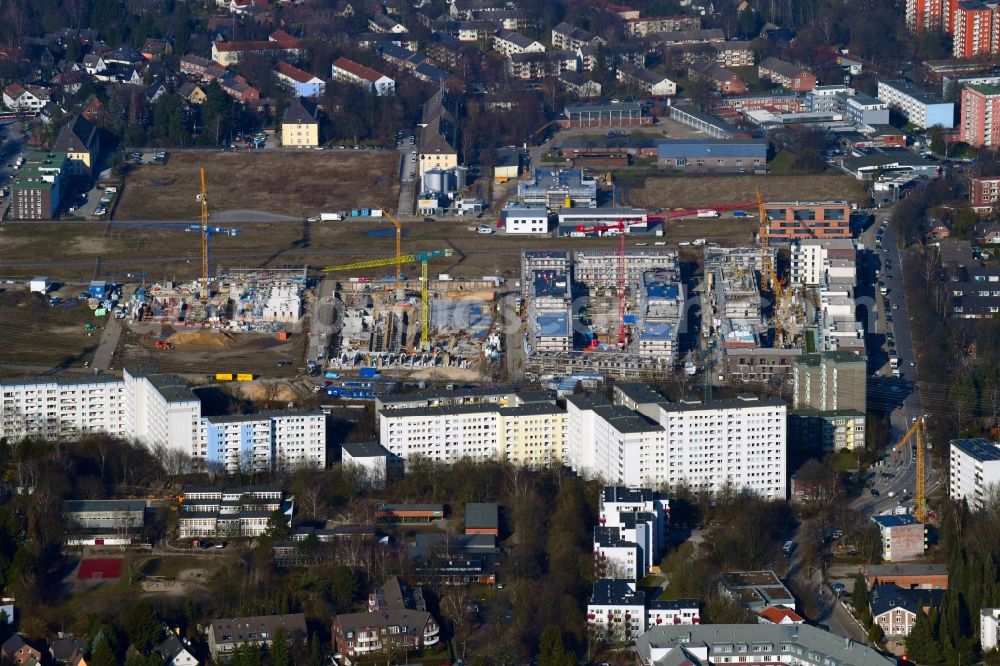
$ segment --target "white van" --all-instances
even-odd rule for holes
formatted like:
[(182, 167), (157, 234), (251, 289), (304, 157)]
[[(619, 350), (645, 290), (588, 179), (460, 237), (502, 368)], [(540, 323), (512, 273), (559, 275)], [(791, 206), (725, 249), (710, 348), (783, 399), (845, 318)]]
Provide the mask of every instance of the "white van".
[(478, 234), (493, 234), (493, 229), (486, 225), (478, 225), (476, 230)]
[(585, 232), (579, 231), (573, 231), (568, 235), (571, 237), (578, 238), (582, 238), (586, 236)]

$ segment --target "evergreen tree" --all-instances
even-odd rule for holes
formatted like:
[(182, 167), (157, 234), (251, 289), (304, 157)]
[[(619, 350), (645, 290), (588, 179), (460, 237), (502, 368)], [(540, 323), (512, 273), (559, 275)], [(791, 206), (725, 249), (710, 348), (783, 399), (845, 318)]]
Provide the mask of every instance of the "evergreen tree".
[(911, 661), (923, 664), (936, 664), (942, 662), (942, 654), (934, 635), (934, 618), (918, 611), (915, 623), (905, 642), (908, 657)]
[(101, 640), (98, 644), (88, 662), (92, 666), (117, 666), (118, 660), (111, 648), (107, 640)]
[(162, 624), (152, 604), (148, 601), (139, 601), (129, 611), (125, 619), (124, 626), (130, 644), (142, 654), (146, 654), (162, 639)]
[(866, 582), (864, 576), (859, 572), (855, 577), (852, 593), (851, 603), (856, 612), (860, 613), (863, 609), (868, 607), (868, 592)]
[(323, 661), (320, 643), (318, 635), (314, 632), (313, 632), (310, 638), (309, 649), (309, 663), (313, 666), (321, 666)]
[(279, 628), (275, 633), (273, 641), (270, 647), (270, 659), (272, 666), (291, 666), (290, 646), (287, 640), (285, 632), (283, 628)]
[(539, 647), (538, 666), (572, 666), (576, 663), (576, 659), (572, 652), (567, 651), (563, 642), (562, 630), (557, 625), (549, 625), (542, 631), (539, 641)]

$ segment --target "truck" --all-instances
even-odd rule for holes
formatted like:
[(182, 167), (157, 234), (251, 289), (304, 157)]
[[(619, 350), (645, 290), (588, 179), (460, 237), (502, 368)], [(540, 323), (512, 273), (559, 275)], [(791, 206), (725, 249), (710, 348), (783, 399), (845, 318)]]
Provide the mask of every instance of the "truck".
[(343, 218), (343, 214), (338, 212), (322, 212), (319, 216), (319, 220), (324, 222), (329, 221), (341, 221)]
[(696, 217), (701, 218), (716, 218), (720, 217), (720, 213), (718, 211), (711, 209), (703, 209), (696, 212)]
[(739, 218), (744, 218), (749, 217), (749, 215), (746, 211), (742, 210), (734, 210), (736, 211), (732, 211), (731, 215), (734, 217)]
[(373, 218), (380, 218), (383, 216), (383, 212), (381, 208), (373, 208), (369, 210), (369, 216)]

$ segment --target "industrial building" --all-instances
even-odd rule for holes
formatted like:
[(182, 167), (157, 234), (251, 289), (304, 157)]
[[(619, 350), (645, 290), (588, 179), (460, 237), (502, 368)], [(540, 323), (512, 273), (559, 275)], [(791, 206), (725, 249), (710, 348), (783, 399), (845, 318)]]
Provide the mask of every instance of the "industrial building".
[(565, 107), (563, 115), (558, 121), (559, 126), (564, 129), (575, 127), (616, 127), (652, 125), (652, 117), (644, 114), (641, 105), (635, 102), (625, 102), (621, 103), (574, 105)]
[(500, 217), (504, 234), (547, 234), (549, 230), (549, 213), (544, 207), (531, 207), (511, 206), (503, 210)]
[(766, 171), (767, 157), (767, 143), (748, 139), (673, 139), (657, 141), (657, 158), (659, 166), (688, 171), (762, 173)]

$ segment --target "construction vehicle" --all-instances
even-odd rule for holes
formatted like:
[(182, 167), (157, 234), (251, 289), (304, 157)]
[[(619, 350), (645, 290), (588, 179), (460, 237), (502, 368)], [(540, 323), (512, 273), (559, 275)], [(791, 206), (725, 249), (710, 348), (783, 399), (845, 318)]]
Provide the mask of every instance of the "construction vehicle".
[[(399, 226), (397, 221), (397, 256), (393, 258), (372, 260), (343, 265), (325, 267), (322, 272), (330, 272), (350, 270), (359, 270), (384, 266), (395, 265), (397, 273), (397, 282), (400, 274), (400, 265), (404, 263), (421, 262), (421, 346), (425, 349), (429, 348), (428, 323), (429, 304), (428, 293), (428, 260), (437, 257), (450, 257), (453, 253), (452, 249), (435, 250), (400, 256), (399, 251)], [(394, 219), (387, 214), (390, 220)]]
[(200, 204), (201, 221), (199, 225), (190, 225), (184, 231), (197, 231), (201, 232), (202, 248), (202, 279), (203, 289), (201, 295), (201, 300), (207, 300), (211, 293), (211, 287), (209, 281), (209, 249), (211, 235), (220, 234), (234, 236), (240, 234), (240, 229), (215, 227), (208, 227), (209, 214), (207, 200), (207, 193), (205, 169), (200, 167), (201, 191), (195, 198)]
[(154, 344), (154, 349), (161, 350), (168, 350), (173, 349), (173, 344), (163, 341), (156, 341)]
[(925, 478), (926, 469), (925, 442), (925, 430), (924, 415), (915, 419), (909, 429), (893, 448), (893, 453), (903, 450), (910, 441), (914, 440), (916, 459), (914, 505), (913, 515), (922, 523), (927, 517)]

